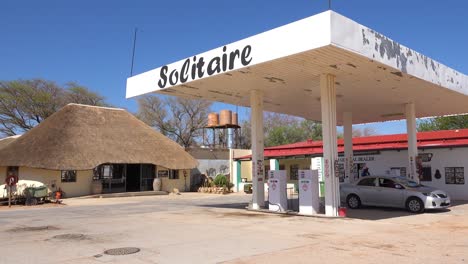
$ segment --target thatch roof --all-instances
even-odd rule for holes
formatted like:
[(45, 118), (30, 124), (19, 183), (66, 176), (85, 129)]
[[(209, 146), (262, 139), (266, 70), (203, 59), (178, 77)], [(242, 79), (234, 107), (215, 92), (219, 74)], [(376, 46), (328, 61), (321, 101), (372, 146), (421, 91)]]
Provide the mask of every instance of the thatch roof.
[(16, 136), (12, 136), (0, 139), (0, 150), (7, 146), (9, 144), (17, 139), (20, 135), (14, 135)]
[(55, 170), (85, 170), (92, 169), (101, 164), (108, 163), (125, 163), (132, 164), (145, 163), (158, 165), (173, 169), (189, 169), (197, 166), (197, 161), (179, 145), (153, 129), (123, 109), (98, 107), (73, 104), (69, 104), (45, 120), (35, 127), (0, 150), (0, 166), (22, 166)]

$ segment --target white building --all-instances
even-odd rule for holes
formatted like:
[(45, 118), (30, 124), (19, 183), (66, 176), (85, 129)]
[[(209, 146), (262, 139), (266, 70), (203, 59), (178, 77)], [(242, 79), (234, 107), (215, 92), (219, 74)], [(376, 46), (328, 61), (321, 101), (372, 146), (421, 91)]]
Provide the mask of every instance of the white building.
[[(428, 132), (421, 132), (417, 134), (419, 158), (417, 162), (419, 178), (422, 184), (439, 188), (448, 192), (454, 200), (468, 200), (468, 185), (465, 178), (468, 170), (468, 129), (455, 130)], [(354, 160), (351, 165), (353, 169), (351, 175), (345, 175), (343, 154), (344, 150), (344, 140), (338, 140), (338, 147), (339, 157), (336, 165), (340, 181), (352, 182), (362, 177), (363, 168), (367, 167), (371, 175), (409, 175), (408, 162), (407, 135), (402, 133), (397, 135), (389, 135), (354, 138), (353, 143)], [(316, 169), (323, 170), (322, 141), (306, 141), (292, 144), (265, 148), (265, 158), (274, 161), (267, 164), (278, 164), (275, 169), (268, 165), (264, 170), (276, 169), (287, 170), (288, 184), (297, 184), (297, 170), (302, 169)], [(249, 168), (251, 167), (250, 156), (246, 156), (236, 159), (242, 169), (238, 171), (238, 175), (232, 180), (243, 179), (248, 183), (251, 179), (251, 174)], [(319, 173), (320, 181), (323, 181), (323, 173)]]

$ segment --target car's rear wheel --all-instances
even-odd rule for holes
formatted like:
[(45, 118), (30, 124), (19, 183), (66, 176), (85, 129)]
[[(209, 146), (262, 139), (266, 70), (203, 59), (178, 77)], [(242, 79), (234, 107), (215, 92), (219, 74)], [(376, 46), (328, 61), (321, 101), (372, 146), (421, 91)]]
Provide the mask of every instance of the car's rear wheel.
[(406, 207), (409, 212), (414, 213), (420, 213), (424, 212), (424, 205), (420, 198), (415, 197), (411, 197), (407, 200), (406, 205)]
[(348, 195), (347, 200), (346, 199), (348, 208), (352, 209), (356, 209), (360, 207), (361, 206), (361, 202), (360, 198), (356, 195), (354, 194), (350, 194), (352, 195)]

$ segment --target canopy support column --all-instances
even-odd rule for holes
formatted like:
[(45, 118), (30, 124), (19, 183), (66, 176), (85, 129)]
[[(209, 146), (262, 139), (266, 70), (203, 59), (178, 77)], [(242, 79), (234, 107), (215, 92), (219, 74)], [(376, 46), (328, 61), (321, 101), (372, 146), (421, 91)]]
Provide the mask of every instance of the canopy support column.
[(263, 91), (253, 90), (250, 93), (251, 117), (252, 164), (252, 185), (253, 189), (252, 200), (252, 209), (257, 210), (265, 206), (264, 189), (264, 148), (263, 113)]
[(415, 111), (415, 107), (414, 103), (409, 103), (405, 105), (406, 125), (407, 125), (408, 145), (408, 149), (409, 171), (408, 178), (414, 181), (419, 182), (416, 163), (418, 155), (417, 142), (416, 116)]
[(339, 181), (335, 173), (335, 166), (338, 160), (337, 150), (336, 115), (336, 97), (335, 76), (328, 74), (322, 74), (320, 77), (321, 101), (322, 129), (324, 166), (325, 182), (325, 212), (327, 216), (338, 216), (338, 210), (340, 205), (339, 188)]
[[(271, 159), (269, 160), (270, 164), (270, 170), (279, 170), (279, 160), (277, 159)], [(266, 171), (265, 173), (267, 173)]]
[(343, 115), (344, 137), (344, 162), (345, 176), (344, 181), (350, 183), (354, 182), (357, 179), (353, 178), (356, 176), (353, 173), (353, 149), (352, 136), (353, 138), (352, 129), (352, 113), (350, 112), (345, 112)]

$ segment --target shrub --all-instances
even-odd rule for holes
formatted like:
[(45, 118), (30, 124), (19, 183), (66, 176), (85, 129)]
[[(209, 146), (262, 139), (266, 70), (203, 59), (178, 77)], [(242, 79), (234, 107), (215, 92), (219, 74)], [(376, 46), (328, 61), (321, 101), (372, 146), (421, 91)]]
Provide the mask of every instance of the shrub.
[(226, 176), (222, 174), (219, 174), (215, 177), (214, 182), (215, 186), (219, 187), (223, 187), (227, 186), (228, 181), (227, 180)]

